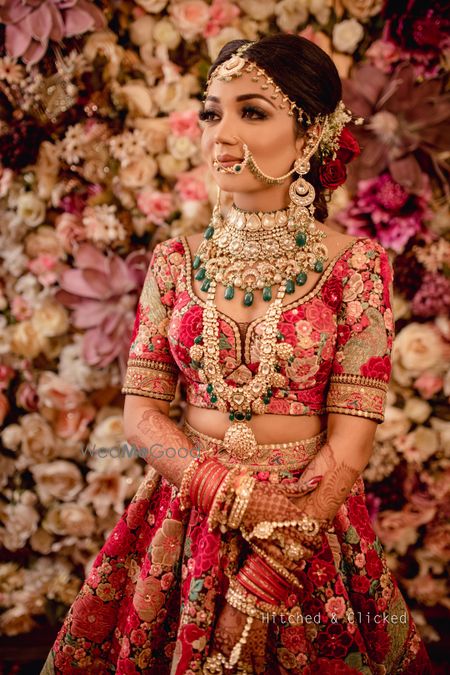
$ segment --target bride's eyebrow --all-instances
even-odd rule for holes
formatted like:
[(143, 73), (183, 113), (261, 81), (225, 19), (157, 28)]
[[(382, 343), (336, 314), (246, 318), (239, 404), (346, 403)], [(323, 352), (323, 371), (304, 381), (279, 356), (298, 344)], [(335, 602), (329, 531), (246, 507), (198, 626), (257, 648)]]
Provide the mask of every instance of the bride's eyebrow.
[[(248, 94), (244, 94), (237, 96), (235, 100), (238, 102), (244, 101), (256, 98), (262, 99), (268, 103), (273, 107), (276, 108), (275, 104), (264, 96), (260, 94), (256, 93), (250, 93)], [(207, 96), (205, 100), (212, 101), (218, 103), (220, 102), (220, 98), (213, 96)]]

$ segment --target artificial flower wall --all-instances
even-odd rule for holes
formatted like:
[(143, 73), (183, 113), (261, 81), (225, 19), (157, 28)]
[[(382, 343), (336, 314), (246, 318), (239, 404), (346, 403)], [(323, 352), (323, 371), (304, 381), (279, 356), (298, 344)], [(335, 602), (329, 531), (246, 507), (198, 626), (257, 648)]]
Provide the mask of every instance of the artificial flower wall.
[[(369, 510), (393, 568), (428, 641), (439, 639), (427, 618), (433, 606), (449, 606), (445, 578), (449, 560), (450, 424), (446, 415), (449, 393), (450, 303), (447, 165), (449, 96), (444, 89), (449, 51), (448, 25), (441, 2), (361, 0), (236, 0), (139, 0), (135, 3), (82, 0), (3, 0), (0, 11), (3, 50), (0, 60), (0, 304), (1, 536), (5, 562), (0, 563), (1, 604), (0, 632), (8, 636), (25, 633), (46, 622), (56, 623), (73, 601), (84, 574), (143, 477), (145, 466), (139, 458), (91, 455), (88, 448), (120, 448), (124, 441), (120, 390), (139, 293), (155, 242), (204, 229), (215, 199), (214, 185), (201, 160), (197, 116), (208, 66), (225, 43), (234, 38), (255, 39), (269, 32), (300, 32), (331, 54), (344, 81), (345, 101), (366, 123), (354, 129), (363, 151), (350, 170), (349, 182), (335, 193), (330, 207), (336, 228), (358, 236), (370, 235), (390, 251), (395, 273), (396, 342), (385, 423), (378, 427), (373, 457), (365, 473)], [(183, 408), (181, 395), (171, 413), (178, 420)]]

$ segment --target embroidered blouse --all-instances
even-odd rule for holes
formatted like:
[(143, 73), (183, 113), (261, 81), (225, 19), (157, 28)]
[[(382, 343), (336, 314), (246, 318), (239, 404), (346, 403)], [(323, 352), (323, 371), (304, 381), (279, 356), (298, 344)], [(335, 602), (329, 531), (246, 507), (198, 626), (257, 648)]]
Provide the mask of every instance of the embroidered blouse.
[[(266, 408), (266, 413), (288, 415), (318, 415), (326, 413), (342, 413), (383, 421), (387, 390), (391, 371), (391, 353), (394, 336), (394, 323), (391, 305), (393, 271), (385, 249), (377, 242), (369, 238), (360, 238), (352, 242), (330, 261), (315, 286), (304, 296), (286, 304), (278, 325), (280, 341), (289, 343), (294, 347), (293, 361), (279, 360), (280, 371), (285, 377), (285, 385), (272, 388), (273, 394)], [(216, 410), (206, 391), (206, 384), (200, 380), (198, 370), (189, 353), (195, 337), (202, 334), (204, 303), (193, 291), (191, 280), (191, 257), (186, 238), (182, 236), (164, 241), (155, 247), (138, 306), (122, 393), (135, 394), (168, 401), (173, 400), (179, 375), (185, 378), (188, 403), (197, 406)], [(258, 368), (263, 315), (248, 324), (246, 333), (226, 314), (219, 312), (220, 355), (225, 381), (232, 386), (242, 385), (250, 379)]]

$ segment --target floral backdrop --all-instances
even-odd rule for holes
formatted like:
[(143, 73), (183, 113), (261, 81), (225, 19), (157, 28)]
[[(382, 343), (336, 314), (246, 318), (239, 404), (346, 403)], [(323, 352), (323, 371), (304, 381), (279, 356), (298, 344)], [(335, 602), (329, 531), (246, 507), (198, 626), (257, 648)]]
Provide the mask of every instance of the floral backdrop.
[[(60, 620), (69, 607), (93, 558), (144, 476), (145, 466), (138, 458), (90, 456), (87, 447), (119, 447), (123, 441), (121, 386), (138, 298), (154, 244), (169, 237), (202, 230), (208, 222), (216, 192), (200, 156), (197, 117), (208, 67), (226, 41), (282, 31), (300, 33), (317, 43), (332, 56), (344, 81), (345, 103), (366, 122), (354, 130), (363, 148), (345, 187), (337, 190), (330, 205), (334, 226), (341, 231), (376, 238), (391, 254), (395, 275), (396, 342), (385, 423), (378, 427), (373, 457), (365, 473), (370, 512), (389, 559), (423, 634), (430, 643), (440, 638), (429, 619), (431, 609), (450, 608), (445, 576), (450, 556), (450, 423), (448, 418), (450, 335), (450, 253), (448, 209), (448, 129), (449, 95), (446, 91), (450, 46), (446, 2), (359, 0), (169, 0), (0, 0), (0, 420), (2, 424), (0, 463), (1, 500), (0, 633), (11, 637)], [(179, 420), (183, 410), (182, 389), (170, 413)]]

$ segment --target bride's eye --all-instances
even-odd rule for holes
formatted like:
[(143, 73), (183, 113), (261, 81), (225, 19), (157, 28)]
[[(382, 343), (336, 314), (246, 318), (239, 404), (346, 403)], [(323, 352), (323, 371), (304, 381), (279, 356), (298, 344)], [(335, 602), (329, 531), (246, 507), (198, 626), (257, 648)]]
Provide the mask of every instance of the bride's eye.
[(214, 110), (210, 109), (205, 109), (207, 110), (203, 110), (199, 111), (198, 116), (200, 121), (213, 121), (216, 116), (217, 118), (217, 114)]
[(252, 119), (265, 119), (269, 116), (262, 109), (251, 105), (247, 105), (242, 108), (242, 112), (243, 116)]

